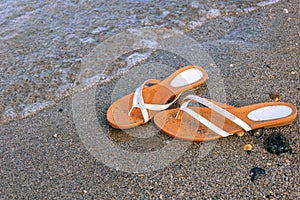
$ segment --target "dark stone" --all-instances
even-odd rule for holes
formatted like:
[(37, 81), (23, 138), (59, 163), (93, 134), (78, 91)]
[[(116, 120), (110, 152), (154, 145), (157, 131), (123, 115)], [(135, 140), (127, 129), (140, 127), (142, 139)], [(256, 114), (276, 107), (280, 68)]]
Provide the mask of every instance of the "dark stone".
[(58, 112), (62, 112), (63, 110), (61, 107), (58, 111)]
[(289, 145), (288, 141), (283, 135), (278, 132), (272, 132), (271, 136), (268, 137), (265, 141), (264, 146), (267, 151), (274, 154), (274, 153), (278, 155), (281, 153), (290, 152), (291, 154), (292, 150), (291, 147)]
[(251, 181), (253, 181), (257, 179), (258, 179), (258, 177), (266, 174), (264, 169), (257, 167), (255, 167), (251, 169), (250, 172), (251, 177)]
[(270, 69), (272, 69), (272, 66), (271, 66), (267, 64), (266, 67)]

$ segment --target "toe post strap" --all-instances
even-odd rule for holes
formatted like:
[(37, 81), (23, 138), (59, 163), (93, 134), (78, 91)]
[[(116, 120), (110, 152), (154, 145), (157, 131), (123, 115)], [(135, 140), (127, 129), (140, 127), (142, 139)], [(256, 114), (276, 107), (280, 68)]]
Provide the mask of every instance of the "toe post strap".
[(179, 98), (180, 94), (176, 96), (176, 98), (171, 102), (170, 103), (161, 105), (162, 104), (149, 104), (144, 102), (143, 94), (142, 92), (144, 87), (147, 87), (147, 84), (151, 84), (152, 85), (156, 84), (160, 82), (159, 80), (152, 79), (148, 79), (150, 80), (145, 81), (141, 86), (136, 89), (133, 96), (132, 105), (131, 109), (129, 111), (128, 115), (130, 116), (134, 108), (138, 108), (140, 109), (145, 123), (149, 121), (150, 119), (149, 115), (148, 110), (152, 110), (159, 111), (167, 109), (169, 107)]
[(197, 102), (209, 108), (225, 117), (233, 122), (238, 125), (246, 131), (249, 131), (253, 129), (245, 122), (236, 116), (224, 109), (214, 103), (213, 102), (201, 97), (193, 95), (189, 95), (185, 98), (184, 98), (183, 102), (177, 114), (176, 118), (180, 119), (183, 111), (187, 113), (211, 130), (220, 135), (223, 137), (228, 137), (226, 136), (232, 135), (217, 126), (191, 109), (187, 107), (189, 103), (193, 102)]

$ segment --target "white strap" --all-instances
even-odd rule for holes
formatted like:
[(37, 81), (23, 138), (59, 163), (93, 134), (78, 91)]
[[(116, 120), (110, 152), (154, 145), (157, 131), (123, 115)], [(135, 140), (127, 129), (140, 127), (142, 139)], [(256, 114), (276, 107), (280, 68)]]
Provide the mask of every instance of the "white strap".
[(192, 110), (186, 107), (181, 110), (184, 110), (186, 112), (201, 123), (216, 133), (222, 136), (222, 137), (226, 137), (228, 136), (232, 134), (230, 134), (225, 131), (224, 131), (216, 126), (206, 119)]
[(152, 83), (156, 83), (159, 81), (152, 79), (148, 79), (150, 80), (145, 81), (142, 85), (135, 90), (132, 102), (132, 106), (128, 114), (130, 116), (131, 113), (134, 108), (138, 108), (141, 110), (143, 118), (145, 123), (149, 121), (150, 120), (148, 112), (148, 110), (154, 110), (158, 111), (167, 109), (169, 107), (177, 100), (180, 95), (180, 94), (171, 102), (167, 104), (162, 105), (158, 104), (149, 104), (144, 102), (142, 91), (144, 87), (146, 84), (152, 82)]
[(197, 113), (187, 107), (187, 106), (191, 101), (195, 101), (202, 104), (220, 114), (232, 121), (241, 127), (246, 131), (250, 131), (251, 127), (246, 123), (234, 115), (222, 108), (208, 100), (194, 95), (188, 95), (183, 101), (183, 102), (177, 115), (178, 118), (179, 113), (182, 110), (186, 112), (203, 124), (218, 134), (224, 137), (231, 135), (210, 122), (206, 119)]

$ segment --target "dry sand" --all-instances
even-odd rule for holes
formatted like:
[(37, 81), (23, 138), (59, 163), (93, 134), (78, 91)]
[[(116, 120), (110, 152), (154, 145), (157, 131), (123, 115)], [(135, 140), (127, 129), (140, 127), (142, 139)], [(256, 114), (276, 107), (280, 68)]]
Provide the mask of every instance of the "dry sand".
[[(203, 143), (195, 143), (189, 144), (188, 149), (175, 161), (164, 168), (141, 173), (131, 173), (119, 171), (104, 164), (91, 155), (82, 141), (76, 129), (72, 111), (72, 97), (64, 99), (55, 106), (32, 117), (6, 124), (1, 127), (1, 180), (0, 199), (296, 199), (300, 197), (299, 184), (300, 180), (299, 159), (299, 117), (292, 124), (284, 127), (264, 130), (265, 135), (257, 139), (249, 133), (242, 137), (234, 136), (218, 140), (211, 151), (205, 156), (201, 156)], [(214, 21), (195, 31), (188, 34), (201, 43), (209, 53), (221, 70), (225, 86), (227, 103), (236, 106), (241, 106), (260, 102), (271, 101), (269, 94), (276, 93), (281, 96), (280, 100), (294, 104), (299, 111), (300, 103), (300, 71), (299, 67), (300, 27), (300, 5), (298, 0), (293, 0), (267, 7), (237, 18), (235, 22), (230, 25), (224, 25), (218, 20)], [(114, 85), (97, 86), (97, 121), (109, 131), (106, 136), (124, 149), (143, 152), (158, 149), (171, 139), (161, 133), (156, 133), (153, 137), (144, 139), (134, 137), (116, 130), (109, 129), (105, 117), (105, 111), (110, 103), (111, 90)], [(263, 142), (270, 133), (275, 130), (287, 137), (293, 150), (292, 154), (286, 153), (279, 155), (271, 154), (264, 149)], [(266, 175), (254, 181), (250, 181), (250, 170), (254, 167), (260, 167), (266, 169)], [(135, 130), (140, 133), (151, 134), (153, 127), (152, 123)], [(252, 154), (247, 154), (243, 149), (244, 145), (249, 143), (253, 145)], [(200, 92), (205, 96), (210, 96), (204, 87)], [(153, 55), (154, 60), (161, 57)], [(186, 64), (178, 62), (176, 66)], [(288, 9), (288, 14), (283, 10)]]

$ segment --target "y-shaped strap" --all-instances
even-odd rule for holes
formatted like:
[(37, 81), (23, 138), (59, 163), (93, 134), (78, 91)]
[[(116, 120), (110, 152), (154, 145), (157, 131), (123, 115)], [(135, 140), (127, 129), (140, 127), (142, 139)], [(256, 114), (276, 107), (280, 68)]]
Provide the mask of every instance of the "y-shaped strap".
[(177, 118), (181, 116), (181, 112), (184, 111), (186, 112), (205, 126), (223, 137), (226, 137), (230, 135), (229, 133), (221, 129), (191, 109), (186, 106), (192, 101), (194, 101), (204, 105), (207, 107), (220, 114), (232, 121), (241, 127), (246, 131), (250, 131), (251, 127), (246, 123), (234, 115), (222, 108), (210, 101), (204, 98), (199, 97), (194, 95), (189, 95), (185, 98), (184, 98), (183, 102), (177, 114)]
[(132, 106), (128, 114), (130, 116), (131, 113), (134, 108), (138, 108), (141, 110), (143, 117), (145, 123), (149, 121), (150, 119), (148, 112), (148, 110), (154, 110), (158, 111), (167, 109), (170, 106), (177, 100), (180, 95), (180, 94), (176, 96), (176, 98), (171, 102), (167, 104), (162, 105), (158, 104), (149, 104), (144, 102), (142, 91), (144, 87), (145, 87), (147, 83), (156, 84), (159, 82), (158, 80), (150, 79), (146, 81), (141, 85), (141, 86), (136, 89), (133, 97)]

